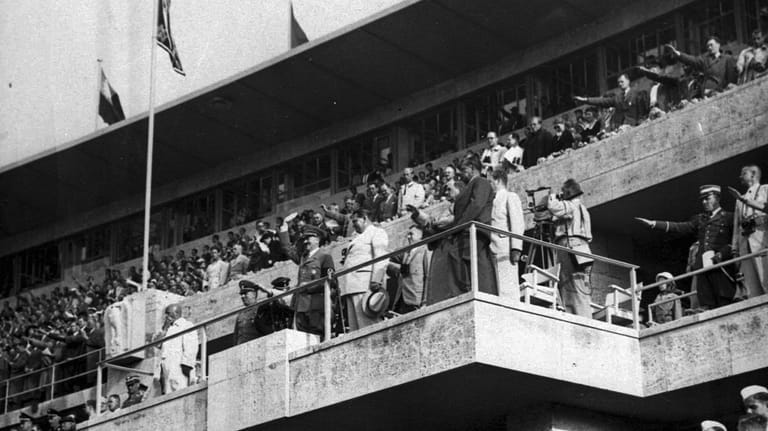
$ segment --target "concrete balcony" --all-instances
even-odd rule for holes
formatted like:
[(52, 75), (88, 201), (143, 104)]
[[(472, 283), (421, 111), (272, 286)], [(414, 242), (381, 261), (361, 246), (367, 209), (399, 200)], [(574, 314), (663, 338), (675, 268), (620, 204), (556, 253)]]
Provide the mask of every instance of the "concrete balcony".
[(524, 429), (543, 418), (566, 427), (599, 425), (604, 430), (637, 429), (675, 423), (693, 423), (705, 417), (721, 417), (740, 412), (739, 388), (746, 383), (768, 379), (768, 320), (768, 298), (757, 298), (640, 332), (487, 295), (470, 293), (323, 343), (308, 335), (292, 331), (284, 331), (211, 355), (209, 381), (178, 393), (162, 396), (121, 412), (83, 424), (80, 429), (144, 430), (162, 423), (164, 429), (389, 429)]

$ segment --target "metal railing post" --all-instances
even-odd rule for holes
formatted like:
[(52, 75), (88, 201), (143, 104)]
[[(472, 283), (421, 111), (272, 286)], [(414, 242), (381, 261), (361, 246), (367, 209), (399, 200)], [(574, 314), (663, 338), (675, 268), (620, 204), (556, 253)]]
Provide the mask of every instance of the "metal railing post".
[(55, 389), (55, 378), (56, 380), (55, 368), (56, 364), (54, 363), (51, 367), (51, 384), (50, 399), (52, 400), (54, 399)]
[(207, 380), (207, 333), (206, 328), (204, 325), (201, 329), (201, 338), (200, 336), (201, 344), (201, 364), (200, 369), (201, 379)]
[(100, 362), (97, 366), (97, 373), (96, 396), (96, 416), (101, 414), (102, 390), (102, 366)]
[(469, 228), (470, 254), (470, 281), (471, 289), (473, 293), (477, 293), (479, 289), (478, 282), (478, 264), (477, 260), (478, 256), (477, 241), (477, 229), (476, 224), (472, 223)]
[(323, 341), (330, 340), (331, 336), (331, 319), (332, 315), (331, 308), (331, 288), (330, 283), (327, 278), (324, 283), (323, 296), (323, 337)]
[(633, 325), (635, 330), (639, 330), (639, 301), (637, 297), (637, 289), (636, 268), (630, 268), (629, 273), (631, 292), (631, 299), (633, 318)]
[(10, 379), (9, 379), (5, 381), (6, 385), (5, 390), (4, 407), (3, 412), (6, 413), (8, 412), (8, 405), (10, 392), (9, 387), (10, 389)]

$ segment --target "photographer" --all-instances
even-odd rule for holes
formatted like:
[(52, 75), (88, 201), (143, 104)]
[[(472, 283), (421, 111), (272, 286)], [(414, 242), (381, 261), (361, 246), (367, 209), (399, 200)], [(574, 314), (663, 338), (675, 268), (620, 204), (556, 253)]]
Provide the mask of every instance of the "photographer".
[[(590, 214), (579, 198), (583, 193), (579, 184), (574, 179), (567, 179), (561, 189), (561, 195), (550, 194), (547, 204), (547, 209), (552, 215), (552, 220), (555, 226), (554, 243), (581, 252), (592, 253), (589, 244), (592, 239)], [(561, 299), (567, 312), (585, 317), (591, 318), (591, 286), (590, 279), (593, 260), (563, 251), (558, 251), (557, 260), (560, 265), (560, 276), (559, 288)]]
[[(742, 196), (736, 189), (729, 188), (730, 193), (737, 199), (734, 215), (734, 231), (731, 245), (734, 253), (742, 256), (766, 248), (768, 241), (766, 230), (768, 223), (768, 218), (764, 210), (768, 199), (768, 186), (760, 185), (761, 169), (755, 165), (747, 165), (742, 168), (740, 178), (742, 184), (748, 188)], [(755, 258), (742, 261), (739, 265), (739, 272), (744, 275), (744, 282), (747, 292), (738, 292), (739, 296), (755, 297), (768, 292), (768, 276), (766, 272), (768, 268), (768, 257), (756, 257)]]

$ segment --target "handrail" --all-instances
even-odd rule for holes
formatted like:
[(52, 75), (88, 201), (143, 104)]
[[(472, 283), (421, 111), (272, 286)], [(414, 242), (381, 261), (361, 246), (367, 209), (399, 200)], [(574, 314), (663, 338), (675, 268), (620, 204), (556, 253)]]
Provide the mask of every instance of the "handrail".
[(708, 267), (688, 272), (672, 278), (659, 281), (638, 288), (638, 291), (644, 291), (674, 281), (676, 281), (687, 278), (732, 264), (744, 260), (768, 254), (768, 248), (766, 248), (749, 254), (718, 263)]
[(46, 367), (37, 369), (26, 373), (10, 377), (0, 382), (1, 385), (3, 381), (4, 382), (8, 382), (19, 379), (23, 378), (46, 371), (55, 367), (59, 367), (70, 362), (101, 352), (105, 351), (105, 348), (101, 348), (99, 349), (66, 359), (62, 361), (54, 363)]
[(570, 253), (617, 265), (631, 270), (638, 269), (636, 265), (570, 249), (565, 247), (499, 229), (474, 221), (470, 221), (450, 228), (431, 236), (357, 265), (337, 271), (331, 277), (327, 275), (307, 283), (295, 287), (262, 300), (254, 304), (226, 312), (193, 325), (183, 331), (173, 334), (102, 360), (100, 365), (124, 358), (152, 347), (158, 346), (164, 342), (202, 328), (240, 313), (246, 310), (254, 309), (276, 301), (290, 295), (301, 292), (310, 288), (322, 285), (327, 281), (352, 273), (410, 250), (449, 236), (473, 226), (480, 229), (497, 233)]

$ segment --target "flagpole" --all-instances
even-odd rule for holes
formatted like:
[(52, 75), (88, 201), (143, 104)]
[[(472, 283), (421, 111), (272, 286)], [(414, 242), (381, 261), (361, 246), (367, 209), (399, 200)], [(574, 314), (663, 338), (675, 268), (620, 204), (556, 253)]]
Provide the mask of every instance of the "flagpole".
[(151, 51), (150, 74), (149, 102), (148, 123), (147, 150), (147, 158), (145, 192), (144, 220), (142, 279), (141, 290), (146, 290), (149, 279), (149, 239), (151, 207), (151, 197), (152, 177), (155, 105), (155, 80), (156, 60), (157, 28), (158, 6), (160, 0), (149, 0), (153, 2), (152, 10), (151, 33)]
[(103, 82), (102, 83), (101, 70), (102, 70), (101, 66), (102, 60), (101, 58), (97, 58), (96, 67), (96, 75), (97, 79), (96, 80), (97, 84), (96, 101), (96, 112), (94, 124), (94, 130), (98, 130), (99, 126), (99, 117), (100, 119), (99, 110), (101, 93)]

